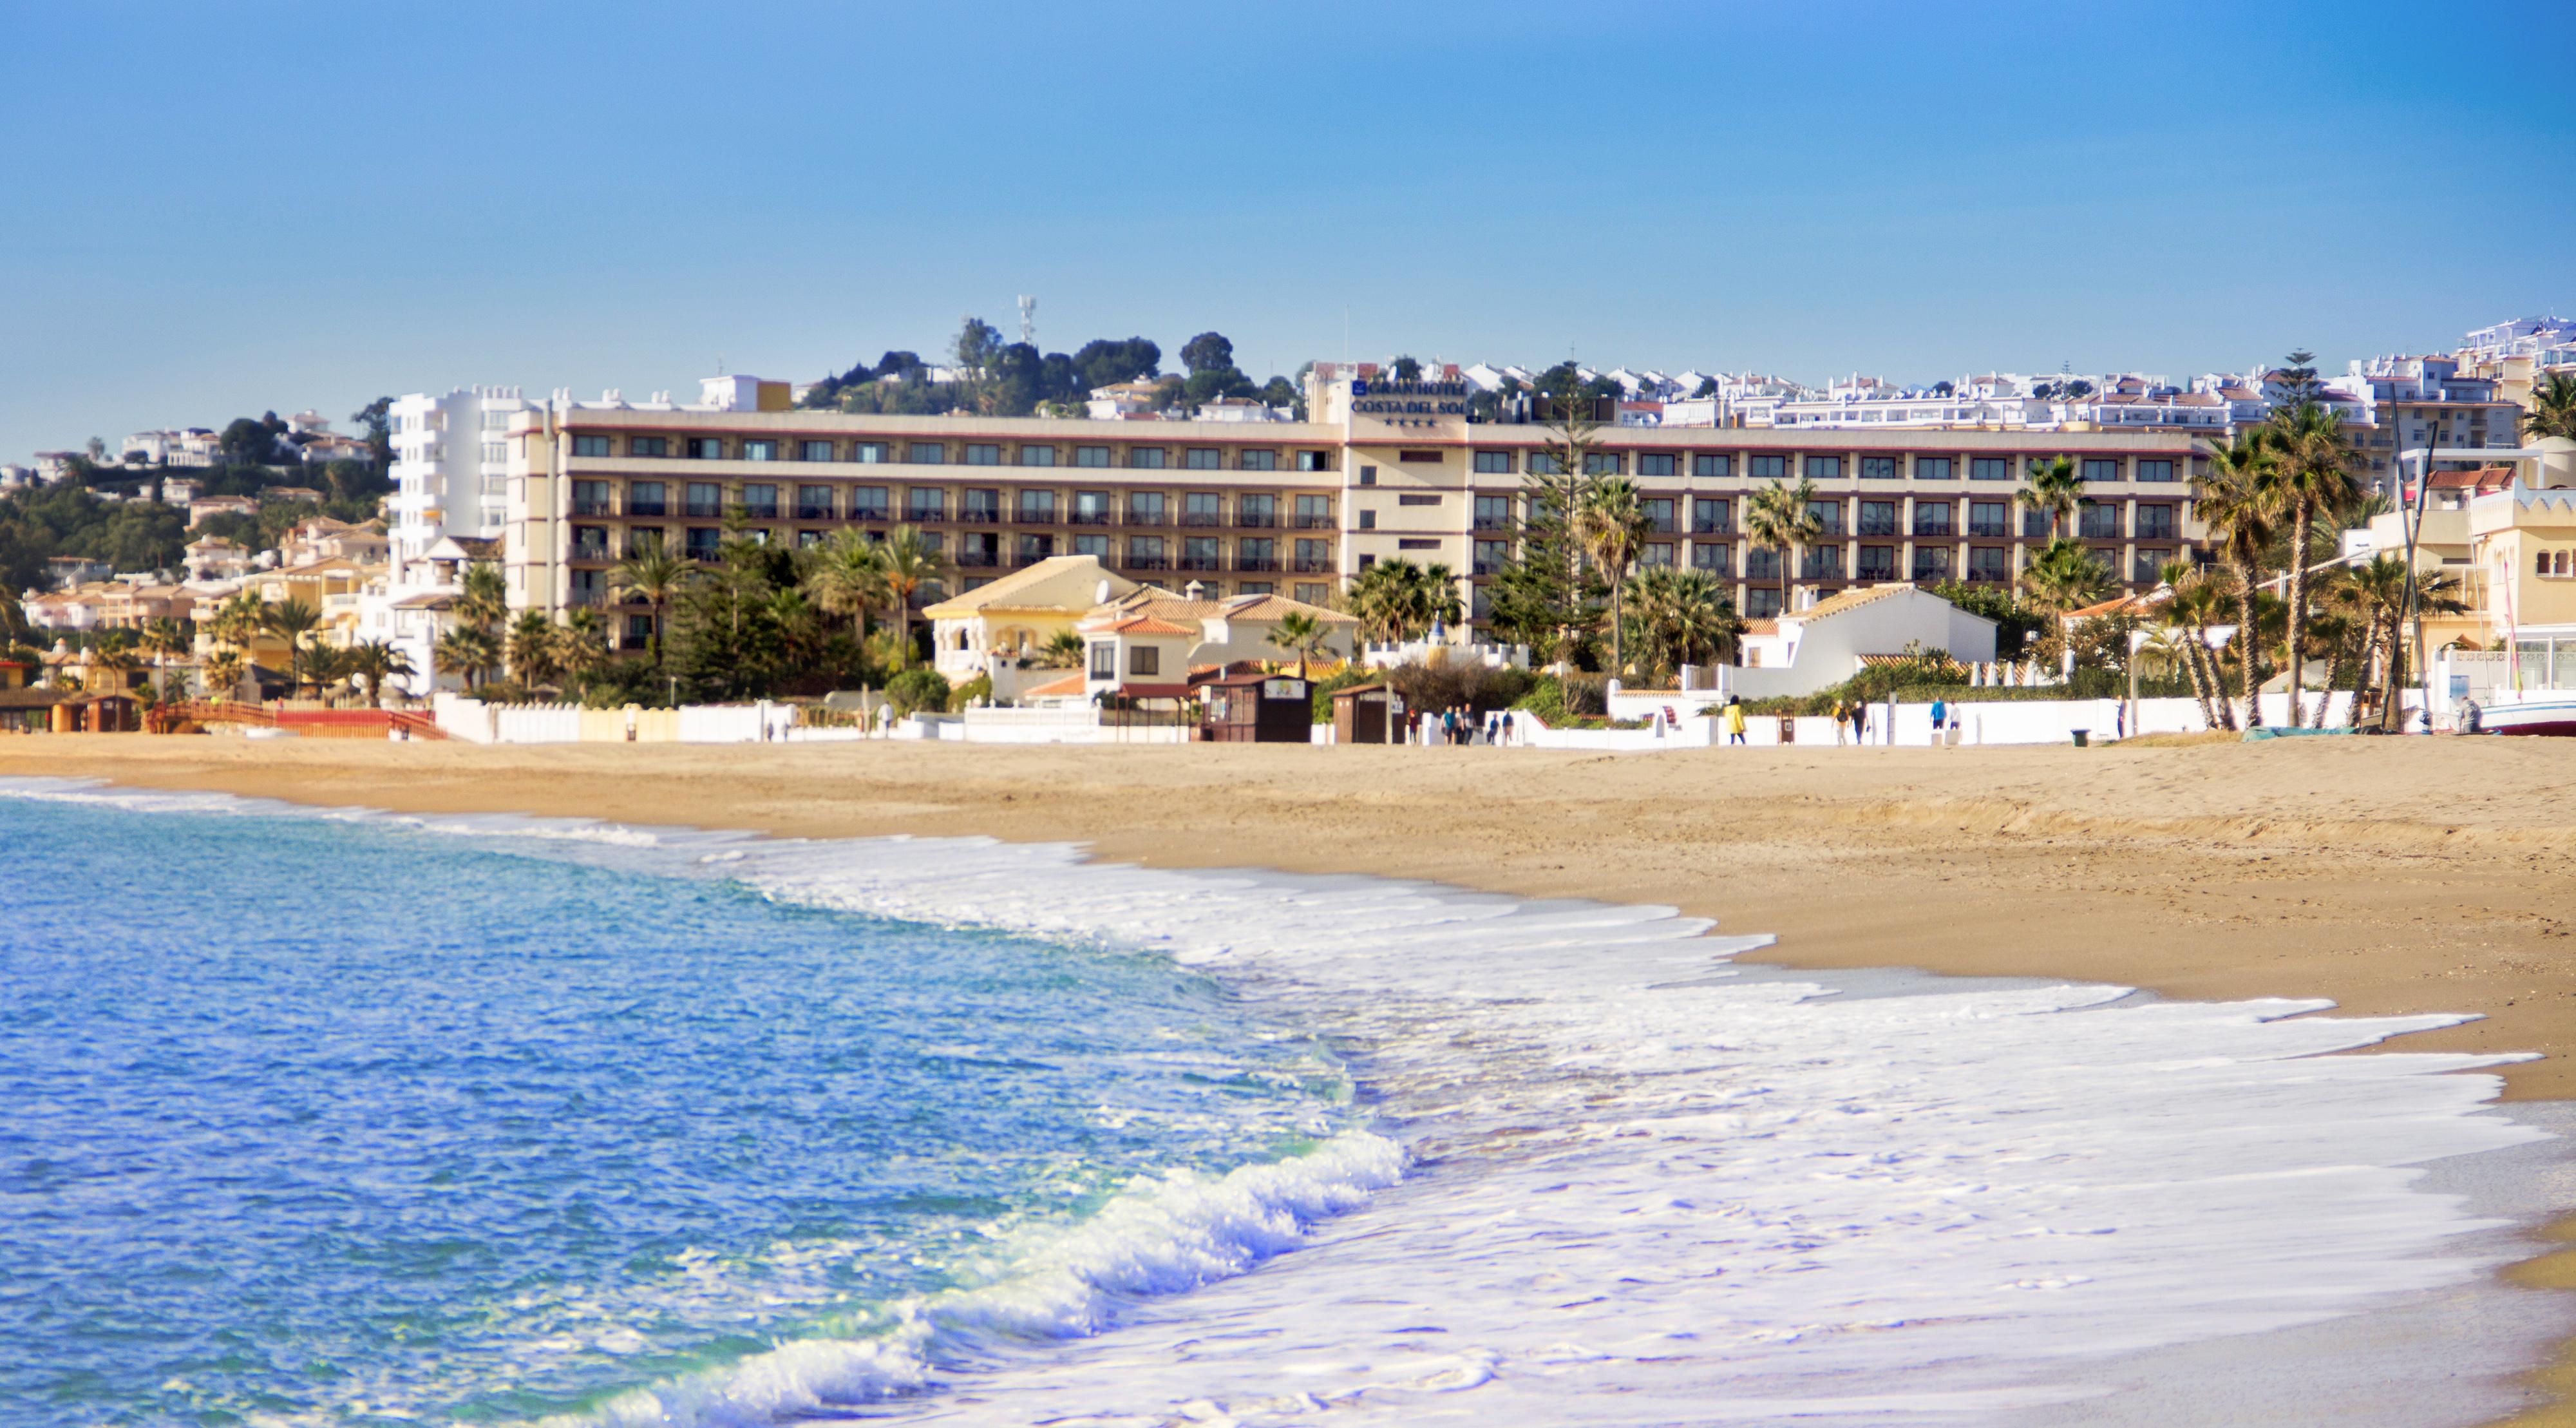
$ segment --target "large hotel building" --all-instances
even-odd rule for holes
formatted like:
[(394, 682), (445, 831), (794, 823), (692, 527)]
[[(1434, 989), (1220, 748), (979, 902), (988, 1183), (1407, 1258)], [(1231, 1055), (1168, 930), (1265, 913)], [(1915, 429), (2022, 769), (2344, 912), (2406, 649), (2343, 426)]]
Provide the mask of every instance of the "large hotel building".
[[(611, 567), (647, 542), (711, 560), (732, 517), (766, 539), (795, 547), (852, 527), (876, 534), (911, 523), (937, 544), (961, 590), (1055, 554), (1090, 554), (1134, 579), (1221, 595), (1273, 592), (1321, 604), (1372, 563), (1400, 558), (1455, 570), (1472, 613), (1482, 616), (1488, 579), (1511, 556), (1527, 472), (1544, 459), (1545, 426), (1469, 421), (1468, 388), (1444, 374), (1411, 383), (1320, 365), (1308, 381), (1310, 421), (1001, 419), (856, 415), (792, 409), (785, 383), (716, 378), (701, 404), (550, 401), (511, 415), (502, 549), (514, 605), (549, 610), (609, 603)], [(1825, 430), (1601, 426), (1596, 463), (1636, 482), (1653, 525), (1642, 561), (1703, 569), (1723, 580), (1747, 616), (1771, 615), (1780, 602), (1778, 555), (1743, 538), (1747, 499), (1772, 480), (1812, 478), (1824, 535), (1791, 572), (1792, 601), (1800, 605), (1854, 585), (1899, 580), (2009, 583), (2047, 526), (2015, 501), (2032, 459), (2070, 458), (2087, 488), (2076, 533), (2129, 589), (2152, 587), (2161, 563), (2189, 553), (2201, 533), (2190, 512), (2195, 434), (2179, 430)], [(649, 617), (637, 604), (618, 610), (620, 644), (640, 646)]]

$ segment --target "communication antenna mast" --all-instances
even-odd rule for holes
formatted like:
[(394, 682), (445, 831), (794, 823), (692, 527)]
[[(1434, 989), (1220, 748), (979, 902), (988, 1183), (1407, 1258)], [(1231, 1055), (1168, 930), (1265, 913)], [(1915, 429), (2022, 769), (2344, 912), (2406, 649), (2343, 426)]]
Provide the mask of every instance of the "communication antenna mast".
[(1023, 344), (1034, 345), (1034, 315), (1036, 300), (1032, 295), (1020, 295), (1017, 299), (1020, 316), (1020, 339)]

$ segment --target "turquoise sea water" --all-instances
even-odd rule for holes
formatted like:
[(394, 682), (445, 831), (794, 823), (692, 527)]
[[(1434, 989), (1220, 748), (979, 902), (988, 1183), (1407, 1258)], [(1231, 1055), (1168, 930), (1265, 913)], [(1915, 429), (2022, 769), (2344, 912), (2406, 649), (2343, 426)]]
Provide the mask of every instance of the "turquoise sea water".
[(625, 1392), (723, 1367), (786, 1340), (881, 1335), (925, 1296), (1003, 1280), (1141, 1176), (1227, 1170), (1292, 1154), (1348, 1125), (1348, 1083), (1326, 1050), (1164, 959), (782, 906), (725, 881), (637, 872), (375, 823), (296, 816), (157, 812), (0, 798), (0, 1424), (503, 1423), (599, 1410)]

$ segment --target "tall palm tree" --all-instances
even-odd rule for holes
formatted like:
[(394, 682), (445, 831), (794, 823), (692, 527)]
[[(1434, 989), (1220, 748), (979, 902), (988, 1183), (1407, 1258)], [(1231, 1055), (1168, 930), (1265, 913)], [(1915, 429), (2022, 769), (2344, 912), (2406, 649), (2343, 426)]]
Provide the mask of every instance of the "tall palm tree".
[(1741, 630), (1730, 601), (1713, 575), (1703, 570), (1656, 566), (1640, 570), (1629, 582), (1630, 621), (1643, 654), (1639, 663), (1658, 679), (1676, 672), (1679, 667), (1721, 657), (1730, 651)]
[(2301, 702), (2308, 620), (2310, 540), (2317, 516), (2344, 508), (2358, 500), (2361, 491), (2354, 475), (2355, 451), (2333, 409), (2315, 401), (2303, 401), (2292, 407), (2275, 411), (2260, 435), (2274, 450), (2273, 478), (2277, 502), (2291, 518), (2291, 537), (2286, 589), (2289, 663), (2288, 703), (2291, 727), (2301, 727), (2305, 721)]
[(2081, 505), (2084, 486), (2074, 462), (2063, 454), (2045, 463), (2034, 457), (2027, 462), (2027, 486), (2016, 494), (2019, 503), (2028, 509), (2047, 513), (2052, 540), (2074, 536), (2074, 518)]
[(586, 605), (570, 610), (555, 631), (555, 666), (567, 676), (587, 676), (607, 661), (607, 622), (598, 609)]
[(490, 562), (476, 562), (469, 565), (461, 578), (456, 610), (459, 618), (469, 623), (487, 627), (498, 626), (508, 618), (506, 581), (498, 567)]
[(165, 617), (148, 621), (143, 628), (142, 642), (155, 658), (155, 698), (166, 700), (168, 696), (167, 683), (168, 662), (172, 656), (188, 654), (194, 645), (192, 622)]
[(2526, 439), (2536, 440), (2547, 437), (2576, 439), (2576, 375), (2562, 371), (2551, 373), (2533, 386), (2529, 409), (2522, 418)]
[(612, 598), (620, 601), (641, 600), (650, 606), (652, 656), (657, 669), (663, 665), (665, 654), (666, 614), (671, 601), (684, 592), (697, 575), (694, 566), (659, 542), (650, 543), (633, 551), (628, 558), (609, 571), (607, 581)]
[(460, 622), (441, 636), (434, 650), (438, 668), (459, 673), (469, 694), (475, 689), (485, 673), (500, 661), (501, 653), (498, 640), (487, 627)]
[(1613, 676), (1624, 676), (1626, 669), (1623, 636), (1622, 601), (1629, 573), (1650, 526), (1636, 485), (1623, 476), (1608, 475), (1593, 483), (1575, 514), (1576, 535), (1610, 584), (1612, 603), (1610, 622)]
[(283, 640), (288, 646), (291, 681), (299, 692), (314, 672), (315, 656), (308, 652), (318, 648), (316, 632), (320, 622), (319, 612), (311, 604), (291, 598), (266, 605), (262, 613), (262, 625), (267, 632)]
[(816, 605), (827, 612), (853, 619), (853, 638), (864, 640), (868, 611), (884, 590), (884, 571), (879, 545), (854, 527), (838, 531), (811, 552), (803, 581)]
[(2236, 572), (2237, 646), (2247, 729), (2262, 727), (2254, 604), (2264, 555), (2273, 538), (2280, 506), (2270, 477), (2275, 458), (2267, 445), (2243, 433), (2224, 445), (2207, 448), (2209, 471), (2193, 480), (2193, 500), (2198, 514), (2221, 555)]
[(909, 647), (911, 608), (916, 597), (936, 594), (947, 566), (942, 556), (929, 545), (916, 525), (895, 526), (879, 548), (878, 588), (895, 613), (899, 640)]
[(364, 682), (369, 704), (381, 706), (383, 684), (389, 678), (411, 676), (415, 671), (406, 653), (388, 641), (362, 641), (345, 652), (347, 674)]
[(1811, 507), (1817, 496), (1812, 480), (1802, 475), (1794, 486), (1775, 479), (1752, 497), (1747, 506), (1746, 537), (1754, 544), (1770, 547), (1779, 553), (1780, 613), (1790, 612), (1790, 582), (1796, 554), (1822, 535), (1822, 522)]
[(2205, 727), (2212, 729), (2234, 729), (2234, 715), (2206, 642), (2206, 631), (2223, 598), (2217, 582), (2185, 560), (2166, 561), (2159, 571), (2159, 579), (2168, 596), (2161, 613), (2169, 626), (2183, 633), (2183, 657), (2197, 697), (2201, 701)]
[(2069, 649), (2066, 667), (2071, 669), (2072, 633), (2064, 619), (2069, 613), (2100, 600), (2110, 585), (2110, 573), (2077, 541), (2060, 536), (2041, 549), (2026, 565), (2018, 578), (2023, 594), (2033, 605), (2052, 614), (2060, 642)]
[(1330, 628), (1325, 622), (1301, 610), (1288, 612), (1278, 620), (1270, 642), (1276, 647), (1294, 654), (1298, 662), (1298, 677), (1302, 680), (1308, 677), (1310, 658), (1325, 648), (1330, 638)]
[(207, 697), (225, 700), (238, 698), (240, 685), (248, 672), (247, 662), (239, 651), (227, 649), (214, 654), (203, 666), (200, 677)]

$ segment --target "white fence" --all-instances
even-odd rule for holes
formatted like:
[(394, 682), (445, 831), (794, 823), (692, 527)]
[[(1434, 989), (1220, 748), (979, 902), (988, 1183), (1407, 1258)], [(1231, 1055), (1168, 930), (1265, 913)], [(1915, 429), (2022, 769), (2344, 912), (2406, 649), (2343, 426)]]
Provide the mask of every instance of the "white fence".
[[(1944, 707), (1950, 726), (1942, 742), (1955, 746), (2071, 744), (2076, 730), (2099, 742), (2144, 734), (2205, 732), (2207, 725), (2195, 698), (2152, 698), (2136, 701), (2124, 717), (2123, 701), (2114, 699), (1961, 701)], [(1612, 703), (1621, 719), (1647, 718), (1651, 725), (1641, 729), (1554, 729), (1524, 712), (1514, 713), (1514, 746), (1624, 752), (1653, 752), (1729, 745), (1720, 717), (1698, 712), (1712, 704), (1704, 690), (1682, 694), (1621, 691)], [(1873, 746), (1931, 746), (1936, 743), (1931, 704), (1871, 704), (1858, 743)], [(1804, 748), (1855, 743), (1850, 726), (1825, 717), (1796, 716), (1789, 719), (1790, 743)], [(2326, 696), (2321, 720), (2318, 695), (2311, 693), (2302, 701), (2310, 724), (2342, 728), (2349, 710), (2350, 692), (2338, 691)], [(1744, 746), (1780, 747), (1783, 719), (1776, 715), (1746, 715)], [(2266, 725), (2278, 727), (2288, 724), (2287, 695), (2261, 695)]]

